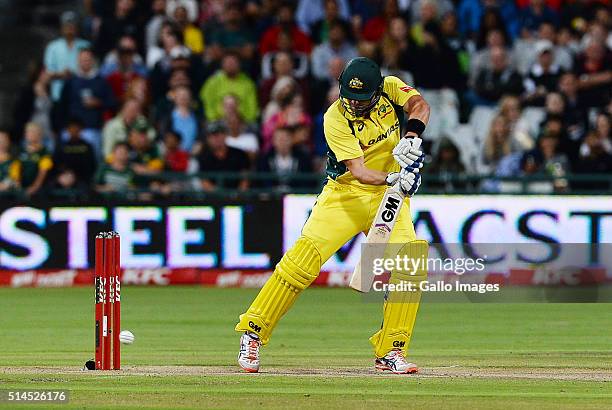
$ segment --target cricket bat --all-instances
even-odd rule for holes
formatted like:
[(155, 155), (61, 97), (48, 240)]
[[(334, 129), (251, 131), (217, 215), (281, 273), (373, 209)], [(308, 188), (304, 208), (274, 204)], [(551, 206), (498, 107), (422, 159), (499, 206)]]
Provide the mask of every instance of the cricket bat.
[[(388, 244), (395, 224), (405, 197), (397, 183), (386, 190), (375, 217), (367, 235), (365, 244)], [(354, 289), (360, 292), (368, 292), (373, 284), (375, 274), (369, 270), (365, 272), (361, 270), (361, 262), (358, 261), (351, 278), (349, 286)], [(418, 149), (423, 141), (419, 138), (414, 138), (413, 147)]]

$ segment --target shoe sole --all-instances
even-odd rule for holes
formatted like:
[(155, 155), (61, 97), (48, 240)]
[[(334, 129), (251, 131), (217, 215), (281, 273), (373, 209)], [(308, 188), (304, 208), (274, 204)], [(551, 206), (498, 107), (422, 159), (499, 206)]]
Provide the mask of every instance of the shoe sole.
[(378, 370), (382, 372), (385, 371), (390, 371), (395, 374), (413, 374), (418, 373), (419, 368), (415, 367), (411, 367), (402, 372), (399, 372), (394, 370), (388, 366), (384, 365), (380, 365), (378, 364), (374, 367)]
[(243, 366), (239, 363), (240, 368), (246, 372), (249, 373), (258, 373), (258, 369), (254, 369), (245, 367)]

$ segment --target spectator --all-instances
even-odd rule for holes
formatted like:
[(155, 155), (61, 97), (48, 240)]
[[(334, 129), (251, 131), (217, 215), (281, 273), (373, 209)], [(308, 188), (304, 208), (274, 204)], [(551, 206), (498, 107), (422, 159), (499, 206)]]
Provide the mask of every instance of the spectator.
[(107, 18), (103, 18), (99, 30), (95, 48), (98, 55), (104, 56), (117, 44), (122, 35), (128, 35), (134, 37), (138, 45), (143, 45), (143, 28), (140, 23), (135, 5), (135, 0), (115, 0), (114, 13)]
[(83, 49), (79, 54), (79, 72), (67, 81), (62, 93), (61, 103), (65, 118), (78, 118), (83, 124), (84, 128), (82, 134), (83, 139), (90, 143), (99, 157), (101, 150), (101, 131), (104, 121), (104, 112), (114, 107), (114, 99), (108, 84), (100, 75), (97, 69), (95, 58), (91, 49)]
[[(422, 47), (424, 44), (423, 33), (425, 25), (438, 24), (438, 12), (437, 3), (433, 0), (426, 0), (424, 1), (419, 1), (419, 12), (421, 17), (418, 20), (414, 21), (411, 27), (411, 39), (417, 46)], [(398, 16), (397, 18), (402, 18)]]
[(96, 159), (94, 151), (91, 145), (81, 138), (82, 125), (79, 119), (71, 119), (68, 123), (66, 130), (68, 135), (68, 140), (59, 144), (54, 152), (53, 161), (55, 165), (54, 172), (55, 180), (56, 184), (62, 188), (78, 188), (83, 191), (87, 191), (96, 170)]
[(3, 130), (0, 130), (0, 192), (5, 192), (17, 188), (19, 185), (19, 172), (20, 164), (14, 157), (11, 148), (11, 139), (9, 133)]
[(530, 0), (529, 5), (520, 11), (520, 15), (521, 35), (524, 37), (531, 37), (538, 29), (543, 22), (550, 23), (556, 26), (558, 25), (558, 17), (557, 13), (546, 5), (545, 0)]
[(504, 94), (516, 95), (520, 94), (523, 90), (521, 78), (509, 65), (506, 51), (500, 47), (496, 47), (491, 50), (491, 68), (482, 69), (478, 75), (474, 89), (477, 98), (472, 101), (478, 105), (491, 105), (496, 103)]
[(460, 32), (469, 38), (475, 38), (477, 33), (480, 31), (483, 20), (483, 16), (488, 7), (493, 6), (501, 17), (510, 39), (514, 39), (518, 36), (520, 29), (519, 18), (514, 0), (497, 0), (492, 6), (490, 2), (479, 0), (461, 0), (458, 9), (458, 18), (460, 26)]
[(101, 71), (101, 75), (104, 76), (110, 85), (116, 100), (123, 103), (127, 91), (136, 79), (146, 78), (147, 74), (147, 68), (142, 64), (142, 60), (137, 54), (137, 46), (133, 38), (129, 36), (123, 36), (120, 40), (117, 49), (109, 54)]
[[(609, 140), (602, 139), (595, 131), (588, 132), (580, 149), (580, 157), (575, 167), (574, 172), (581, 174), (602, 175), (610, 174), (612, 171), (612, 148)], [(572, 185), (574, 189), (605, 191), (610, 189), (610, 183), (603, 181), (587, 181), (583, 180), (577, 182)]]
[(330, 90), (331, 89), (338, 88), (338, 79), (344, 68), (346, 62), (340, 58), (334, 58), (329, 62), (328, 69), (329, 74), (326, 79), (314, 82), (310, 87), (312, 95), (311, 102), (311, 107), (310, 111), (317, 113), (322, 110), (326, 110), (328, 106), (326, 103)]
[(514, 53), (511, 53), (507, 47), (508, 45), (501, 31), (499, 30), (492, 30), (488, 32), (486, 39), (486, 46), (473, 54), (470, 63), (470, 72), (468, 85), (473, 88), (475, 86), (478, 74), (482, 71), (487, 69), (491, 70), (491, 51), (495, 48), (502, 48), (506, 50), (511, 61)]
[(259, 90), (259, 100), (260, 106), (265, 107), (270, 101), (272, 90), (279, 79), (285, 77), (292, 77), (298, 84), (300, 94), (304, 95), (307, 100), (308, 98), (310, 85), (306, 78), (296, 78), (293, 60), (290, 54), (286, 52), (275, 52), (273, 59), (273, 76), (270, 78), (266, 78), (261, 84)]
[(174, 10), (172, 15), (177, 26), (183, 35), (184, 44), (193, 54), (200, 55), (204, 52), (204, 37), (200, 29), (193, 24), (193, 20), (189, 18), (188, 12), (186, 7), (182, 5), (178, 5)]
[(559, 40), (561, 37), (561, 32), (558, 33), (554, 24), (548, 22), (544, 22), (540, 24), (538, 31), (538, 38), (540, 41), (545, 40), (549, 41), (554, 46), (552, 51), (554, 64), (560, 66), (563, 71), (570, 71), (573, 66), (573, 50), (569, 44), (561, 44)]
[(134, 182), (140, 186), (145, 186), (150, 185), (151, 180), (149, 177), (160, 173), (164, 168), (164, 164), (158, 149), (156, 145), (148, 138), (149, 123), (137, 121), (130, 130), (128, 137), (128, 142), (130, 149), (130, 154), (129, 156), (131, 167), (136, 175)]
[[(301, 27), (303, 31), (309, 33), (314, 43), (319, 44), (328, 40), (332, 24), (339, 24), (343, 29), (346, 35), (350, 38), (351, 36), (351, 26), (348, 22), (350, 16), (340, 14), (340, 6), (345, 6), (346, 0), (340, 2), (344, 4), (338, 4), (340, 0), (319, 0), (314, 2), (310, 1), (307, 8), (311, 12), (316, 10), (313, 6), (323, 3), (324, 13), (320, 18), (311, 23), (308, 28)], [(302, 1), (298, 8), (305, 5), (308, 2)], [(298, 9), (298, 22), (300, 21)]]
[(521, 103), (518, 97), (509, 95), (501, 98), (499, 105), (499, 115), (505, 119), (510, 129), (512, 135), (512, 139), (522, 150), (530, 150), (534, 148), (535, 144), (535, 136), (538, 135), (539, 130), (538, 125), (521, 116), (522, 110)]
[[(594, 129), (595, 133), (600, 140), (603, 141), (605, 146), (609, 146), (612, 148), (612, 139), (611, 122), (611, 118), (609, 114), (602, 112), (597, 115), (595, 122), (595, 126)], [(610, 151), (608, 152), (612, 153), (612, 149)]]
[(594, 41), (589, 43), (583, 53), (577, 57), (574, 71), (579, 80), (578, 87), (584, 98), (586, 105), (590, 107), (603, 107), (611, 97), (612, 93), (612, 53), (608, 50), (600, 43)]
[(189, 164), (189, 152), (182, 149), (181, 146), (181, 135), (175, 131), (169, 130), (164, 134), (163, 143), (164, 152), (163, 161), (165, 165), (165, 169), (169, 171), (184, 173), (187, 171)]
[(181, 70), (187, 73), (191, 87), (192, 93), (195, 95), (199, 93), (204, 81), (206, 74), (204, 65), (202, 59), (198, 56), (192, 55), (188, 48), (181, 46), (177, 46), (172, 49), (167, 57), (159, 61), (155, 66), (151, 74), (152, 92), (153, 99), (157, 101), (167, 93), (171, 76), (174, 71)]
[(367, 20), (361, 32), (361, 37), (364, 41), (377, 43), (382, 39), (392, 19), (400, 16), (400, 11), (397, 0), (384, 0), (384, 4), (382, 13)]
[(207, 54), (208, 59), (214, 62), (220, 61), (225, 53), (230, 52), (238, 53), (242, 61), (248, 62), (254, 59), (256, 50), (256, 37), (249, 25), (245, 24), (242, 10), (240, 4), (236, 2), (231, 2), (224, 11), (224, 17), (223, 21), (217, 28), (212, 30), (210, 37), (210, 45)]
[(153, 0), (151, 4), (151, 9), (152, 15), (149, 20), (146, 26), (145, 31), (145, 46), (147, 50), (156, 47), (162, 27), (162, 26), (166, 19), (166, 0)]
[(76, 14), (70, 10), (62, 14), (60, 19), (61, 23), (61, 37), (49, 43), (45, 49), (44, 58), (44, 62), (45, 68), (49, 75), (51, 80), (50, 96), (53, 101), (57, 102), (60, 98), (63, 86), (65, 80), (78, 71), (78, 55), (81, 50), (90, 46), (89, 42), (77, 37), (78, 33), (78, 22)]
[(267, 53), (262, 57), (261, 68), (262, 75), (264, 79), (268, 79), (273, 75), (273, 71), (272, 67), (277, 55), (280, 53), (288, 54), (292, 60), (293, 70), (292, 76), (299, 80), (305, 78), (308, 74), (309, 60), (310, 56), (306, 53), (295, 51), (293, 45), (293, 40), (287, 31), (281, 31), (278, 36), (277, 50)]
[(274, 131), (272, 146), (270, 151), (259, 158), (256, 171), (276, 174), (278, 178), (276, 181), (276, 188), (282, 191), (286, 191), (293, 187), (308, 186), (308, 183), (298, 180), (292, 180), (292, 174), (312, 172), (312, 164), (309, 158), (300, 149), (294, 149), (292, 131), (290, 128), (280, 127)]
[(28, 123), (25, 127), (25, 135), (24, 148), (19, 156), (20, 169), (19, 170), (19, 184), (28, 196), (32, 196), (40, 193), (53, 166), (53, 162), (51, 156), (43, 144), (43, 132), (40, 126), (34, 123)]
[(173, 131), (177, 133), (181, 136), (181, 149), (192, 153), (193, 147), (201, 132), (201, 117), (197, 111), (197, 107), (192, 98), (191, 92), (188, 87), (182, 86), (173, 90), (173, 98), (174, 106), (167, 116), (167, 117), (161, 120), (160, 128), (165, 135), (164, 130)]
[(521, 160), (521, 170), (523, 175), (537, 175), (554, 177), (553, 182), (543, 181), (530, 182), (527, 189), (531, 192), (538, 192), (542, 193), (555, 191), (560, 192), (567, 190), (567, 180), (564, 178), (569, 169), (569, 162), (567, 157), (558, 150), (559, 141), (556, 136), (549, 134), (545, 134), (538, 140), (538, 148), (525, 153)]
[(451, 48), (456, 54), (462, 74), (467, 76), (469, 71), (470, 59), (470, 53), (473, 47), (466, 40), (459, 31), (457, 16), (452, 10), (442, 15), (440, 22), (440, 29), (444, 40), (447, 46)]
[(325, 24), (335, 20), (349, 21), (351, 17), (348, 0), (299, 0), (296, 13), (296, 19), (301, 30), (311, 35), (317, 44), (324, 40)]
[[(103, 154), (105, 158), (111, 154), (116, 144), (120, 142), (127, 142), (129, 131), (137, 122), (142, 123), (146, 123), (146, 118), (142, 115), (140, 103), (134, 99), (127, 99), (118, 115), (106, 123), (103, 130)], [(149, 139), (153, 140), (155, 137), (155, 130), (151, 128), (148, 132)]]
[(516, 143), (512, 140), (508, 123), (505, 118), (501, 116), (497, 116), (493, 120), (490, 127), (489, 132), (485, 140), (483, 150), (483, 162), (492, 172), (496, 168), (500, 161), (505, 157), (519, 150), (519, 148)]
[(182, 7), (187, 11), (187, 20), (194, 22), (199, 18), (198, 0), (167, 0), (166, 13), (169, 16), (174, 16), (177, 8)]
[(445, 192), (451, 192), (465, 187), (465, 184), (457, 181), (457, 178), (465, 175), (466, 171), (464, 164), (461, 162), (459, 150), (455, 144), (447, 138), (443, 138), (440, 142), (436, 158), (432, 161), (431, 166), (427, 168), (427, 173), (439, 176), (439, 182), (428, 184), (433, 187), (443, 188)]
[(568, 128), (567, 127), (569, 137), (575, 141), (580, 139), (585, 135), (587, 120), (587, 107), (578, 91), (578, 82), (575, 74), (568, 72), (570, 73), (565, 73), (560, 77), (558, 87), (559, 91), (563, 97), (566, 108), (565, 112)]
[(535, 45), (537, 57), (537, 61), (530, 70), (524, 82), (525, 93), (524, 98), (525, 102), (529, 105), (542, 106), (547, 93), (551, 92), (556, 90), (562, 72), (560, 67), (553, 62), (554, 58), (553, 52), (554, 50), (553, 44), (547, 40), (540, 40)]
[(224, 121), (227, 128), (227, 134), (226, 143), (228, 146), (242, 150), (246, 152), (251, 156), (257, 153), (259, 149), (259, 142), (256, 134), (249, 129), (242, 119), (237, 109), (237, 100), (232, 96), (226, 96), (224, 100), (224, 110), (225, 112)]
[(119, 193), (127, 191), (134, 187), (134, 173), (129, 165), (130, 146), (125, 142), (118, 142), (113, 147), (109, 162), (103, 162), (97, 171), (95, 179), (96, 185), (96, 190), (101, 193)]
[[(247, 171), (250, 167), (249, 159), (246, 153), (238, 149), (227, 146), (226, 141), (227, 131), (225, 125), (220, 122), (213, 122), (208, 124), (207, 128), (206, 145), (204, 149), (197, 159), (200, 173), (217, 172), (242, 172)], [(230, 179), (225, 181), (221, 187), (228, 188), (238, 189), (242, 191), (248, 189), (249, 183), (246, 179)], [(204, 191), (213, 191), (219, 188), (216, 182), (204, 177), (201, 181), (201, 186)]]
[(329, 25), (329, 39), (321, 44), (315, 47), (311, 55), (312, 67), (312, 72), (315, 77), (320, 80), (328, 78), (329, 73), (328, 69), (329, 63), (332, 58), (339, 57), (346, 61), (350, 60), (357, 57), (357, 50), (347, 40), (347, 34), (343, 25), (338, 22), (334, 22)]
[(52, 149), (54, 142), (54, 135), (52, 123), (52, 102), (50, 97), (49, 88), (50, 76), (42, 64), (34, 64), (30, 70), (30, 78), (27, 85), (21, 89), (14, 108), (13, 115), (14, 123), (13, 134), (20, 142), (24, 132), (25, 123), (33, 122), (39, 125), (43, 129), (43, 133), (45, 137), (45, 145), (48, 149)]
[(170, 53), (177, 47), (183, 45), (183, 37), (179, 30), (172, 22), (164, 21), (158, 34), (158, 42), (147, 50), (146, 61), (148, 69), (152, 69), (161, 61), (164, 68), (170, 65), (171, 59)]
[(311, 144), (310, 131), (312, 124), (311, 117), (305, 112), (303, 104), (303, 98), (298, 94), (293, 93), (290, 99), (283, 101), (279, 112), (271, 116), (266, 122), (262, 124), (262, 151), (266, 152), (271, 148), (273, 135), (275, 130), (280, 127), (289, 127), (293, 129), (294, 145), (306, 151), (310, 151)]
[(289, 2), (283, 2), (279, 8), (276, 15), (277, 23), (265, 31), (260, 40), (259, 47), (260, 55), (264, 55), (269, 52), (278, 51), (279, 35), (283, 32), (287, 34), (291, 40), (294, 51), (303, 53), (310, 54), (312, 50), (312, 43), (310, 39), (304, 32), (299, 29), (294, 20), (294, 12), (293, 5)]
[(254, 81), (240, 70), (240, 60), (236, 54), (230, 53), (223, 57), (221, 70), (207, 80), (200, 92), (200, 98), (204, 107), (205, 116), (208, 121), (216, 121), (223, 118), (223, 98), (227, 95), (232, 94), (238, 99), (239, 105), (239, 111), (241, 115), (247, 122), (252, 123), (256, 120), (259, 113), (257, 101), (257, 93)]

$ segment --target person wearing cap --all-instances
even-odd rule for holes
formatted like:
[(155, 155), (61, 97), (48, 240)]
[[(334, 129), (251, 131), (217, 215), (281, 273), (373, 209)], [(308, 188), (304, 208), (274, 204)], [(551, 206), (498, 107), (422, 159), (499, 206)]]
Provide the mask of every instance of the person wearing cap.
[[(197, 158), (200, 173), (215, 172), (242, 172), (247, 171), (250, 167), (250, 161), (247, 154), (242, 150), (230, 147), (226, 144), (227, 132), (227, 127), (221, 120), (207, 123), (206, 130), (206, 141), (205, 146)], [(234, 179), (223, 182), (223, 188), (229, 188), (242, 190), (246, 190), (249, 185), (247, 179), (238, 180)], [(202, 178), (201, 183), (202, 189), (206, 191), (213, 191), (218, 188), (215, 179)]]
[(50, 86), (51, 98), (55, 103), (60, 99), (62, 88), (66, 79), (73, 73), (78, 72), (78, 57), (80, 50), (90, 47), (90, 43), (86, 40), (78, 38), (78, 19), (76, 13), (72, 11), (66, 11), (60, 16), (61, 30), (61, 37), (50, 42), (47, 46), (44, 53), (44, 65), (52, 80)]
[(525, 90), (525, 94), (524, 99), (527, 105), (542, 106), (547, 93), (549, 93), (557, 90), (558, 84), (560, 77), (563, 73), (560, 67), (554, 63), (554, 44), (548, 40), (539, 40), (535, 45), (537, 59), (536, 63), (532, 66), (528, 74), (523, 83)]
[[(126, 142), (131, 128), (136, 121), (146, 121), (145, 117), (142, 113), (141, 103), (133, 97), (125, 101), (119, 113), (113, 118), (105, 123), (102, 133), (102, 142), (104, 158), (108, 158), (111, 154), (115, 145), (119, 142)], [(155, 130), (152, 126), (148, 131), (149, 140), (155, 139)]]
[[(298, 239), (285, 254), (247, 311), (239, 317), (235, 330), (241, 333), (238, 363), (247, 372), (258, 372), (260, 364), (259, 346), (267, 344), (275, 327), (299, 296), (317, 277), (323, 264), (347, 242), (361, 232), (367, 232), (383, 199), (387, 186), (393, 186), (405, 194), (404, 202), (386, 203), (388, 211), (398, 218), (389, 242), (405, 244), (396, 256), (408, 256), (417, 237), (411, 220), (409, 198), (415, 194), (420, 184), (420, 171), (424, 157), (416, 138), (421, 136), (429, 119), (429, 106), (416, 89), (393, 76), (383, 77), (377, 64), (368, 58), (358, 57), (348, 62), (339, 78), (339, 99), (332, 103), (324, 115), (323, 126), (328, 149), (327, 181)], [(406, 361), (405, 355), (410, 342), (420, 299), (420, 283), (426, 279), (426, 269), (421, 269), (413, 275), (392, 271), (390, 281), (404, 280), (411, 283), (416, 291), (394, 293), (394, 303), (385, 303), (382, 326), (370, 339), (373, 348), (375, 368), (399, 374), (418, 372), (417, 366)], [(405, 139), (400, 132), (406, 117)]]

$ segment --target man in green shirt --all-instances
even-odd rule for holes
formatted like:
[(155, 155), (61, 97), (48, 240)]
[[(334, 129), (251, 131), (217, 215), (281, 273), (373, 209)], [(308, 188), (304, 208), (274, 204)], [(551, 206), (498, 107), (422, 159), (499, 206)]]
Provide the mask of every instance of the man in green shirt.
[(125, 192), (133, 187), (134, 173), (130, 167), (129, 160), (130, 149), (128, 144), (124, 142), (120, 142), (115, 144), (113, 151), (109, 162), (104, 162), (98, 170), (95, 178), (96, 190), (101, 193), (120, 192)]
[(204, 106), (204, 111), (207, 121), (214, 121), (220, 120), (224, 117), (223, 108), (223, 98), (228, 95), (233, 95), (238, 99), (239, 103), (238, 111), (247, 122), (252, 123), (256, 121), (259, 113), (257, 98), (257, 91), (256, 86), (252, 79), (240, 70), (240, 60), (236, 53), (230, 52), (223, 57), (221, 69), (207, 80), (201, 90), (200, 95), (201, 100)]

